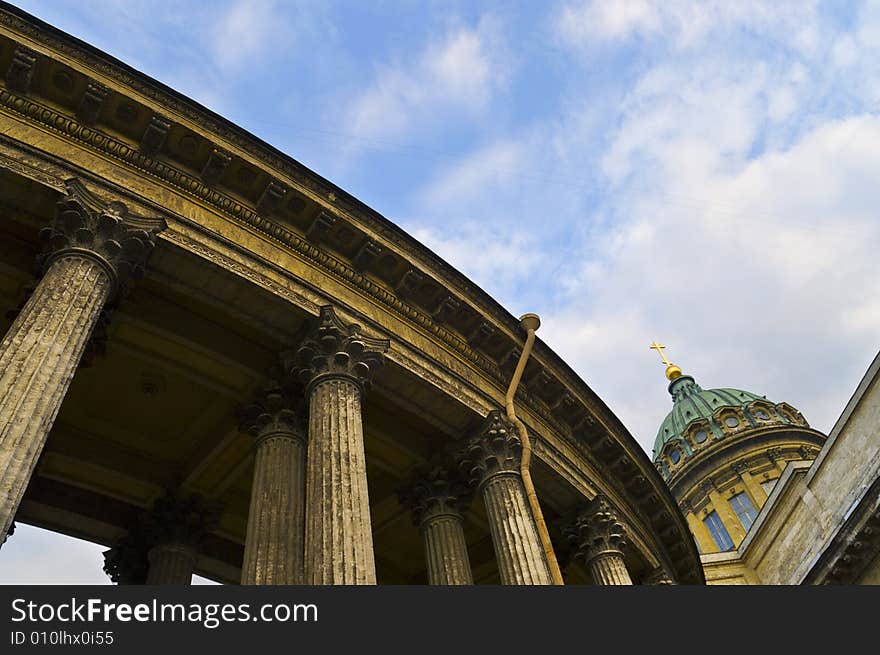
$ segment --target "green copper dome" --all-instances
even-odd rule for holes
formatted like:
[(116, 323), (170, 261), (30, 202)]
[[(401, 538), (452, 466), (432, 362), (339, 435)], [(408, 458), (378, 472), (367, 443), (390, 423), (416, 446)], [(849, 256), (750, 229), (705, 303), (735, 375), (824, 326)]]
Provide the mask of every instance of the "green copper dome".
[(766, 400), (766, 398), (747, 391), (730, 388), (723, 388), (703, 390), (690, 375), (681, 375), (669, 383), (669, 391), (673, 399), (673, 408), (661, 424), (655, 441), (654, 450), (655, 462), (663, 449), (664, 445), (673, 440), (681, 440), (685, 456), (692, 454), (688, 440), (682, 438), (689, 426), (698, 421), (702, 421), (706, 429), (706, 435), (703, 440), (709, 438), (718, 439), (724, 437), (724, 430), (715, 417), (718, 410), (724, 407), (744, 408), (754, 401)]

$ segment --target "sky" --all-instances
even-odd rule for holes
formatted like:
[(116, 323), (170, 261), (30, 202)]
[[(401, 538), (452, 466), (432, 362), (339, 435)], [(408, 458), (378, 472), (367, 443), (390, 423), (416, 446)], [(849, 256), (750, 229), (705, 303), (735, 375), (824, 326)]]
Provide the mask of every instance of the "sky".
[[(880, 183), (880, 2), (612, 0), (499, 1), (310, 1), (20, 0), (13, 3), (192, 98), (270, 143), (357, 197), (410, 233), (486, 290), (514, 315), (536, 311), (543, 319), (539, 335), (598, 393), (650, 455), (657, 428), (671, 406), (661, 362), (648, 345), (655, 339), (667, 346), (667, 356), (705, 387), (739, 387), (796, 406), (815, 428), (828, 433), (878, 350), (880, 327)], [(27, 538), (16, 533), (0, 556), (0, 582), (10, 576), (5, 554)], [(30, 527), (26, 534), (46, 550), (55, 542)]]

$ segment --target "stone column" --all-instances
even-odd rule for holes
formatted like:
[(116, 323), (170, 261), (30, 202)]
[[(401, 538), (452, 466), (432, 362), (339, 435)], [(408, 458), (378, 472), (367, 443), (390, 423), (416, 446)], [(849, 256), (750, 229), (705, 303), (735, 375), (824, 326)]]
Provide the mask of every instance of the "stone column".
[(197, 495), (182, 496), (172, 492), (155, 501), (152, 512), (144, 517), (142, 530), (151, 546), (147, 552), (148, 568), (145, 584), (166, 585), (189, 585), (196, 565), (198, 546), (207, 533), (213, 521), (215, 513), (205, 505), (201, 497)]
[(414, 524), (418, 526), (424, 542), (429, 585), (471, 585), (473, 581), (463, 527), (462, 510), (471, 496), (466, 484), (450, 473), (449, 467), (435, 466), (417, 474), (407, 487), (399, 492), (401, 503), (410, 508), (413, 514)]
[(358, 325), (341, 323), (331, 306), (324, 306), (310, 333), (297, 352), (294, 367), (305, 386), (309, 402), (309, 424), (306, 487), (305, 558), (306, 581), (311, 584), (376, 584), (376, 577), (368, 494), (361, 406), (362, 396), (375, 369), (383, 363), (383, 354), (389, 346), (388, 340), (372, 339), (362, 336)]
[(197, 553), (193, 544), (172, 542), (155, 545), (148, 554), (149, 569), (145, 584), (166, 585), (190, 585), (196, 563)]
[(121, 203), (102, 204), (76, 181), (69, 181), (66, 194), (58, 204), (54, 221), (40, 233), (49, 246), (41, 259), (43, 276), (0, 344), (0, 543), (8, 530), (93, 329), (105, 304), (115, 297), (131, 276), (141, 274), (155, 234), (162, 227), (161, 222), (151, 222), (129, 216)]
[(593, 500), (566, 531), (577, 550), (577, 556), (583, 558), (591, 572), (595, 585), (631, 585), (632, 581), (626, 566), (622, 550), (626, 544), (626, 533), (624, 525), (619, 521), (615, 512), (605, 497), (600, 495)]
[(255, 462), (241, 581), (245, 585), (295, 585), (304, 583), (304, 525), (306, 436), (295, 409), (291, 391), (276, 383), (261, 393), (256, 403), (245, 410), (242, 425), (243, 429), (255, 437)]
[(472, 485), (476, 486), (483, 499), (502, 584), (509, 585), (551, 585), (552, 581), (534, 519), (531, 513), (520, 473), (521, 443), (515, 428), (500, 411), (496, 410), (489, 413), (481, 429), (470, 439), (460, 457), (462, 466)]

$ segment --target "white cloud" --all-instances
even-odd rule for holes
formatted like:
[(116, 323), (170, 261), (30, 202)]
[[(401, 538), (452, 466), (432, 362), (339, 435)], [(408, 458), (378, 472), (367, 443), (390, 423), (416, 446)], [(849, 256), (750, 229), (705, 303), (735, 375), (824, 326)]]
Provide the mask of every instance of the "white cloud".
[(526, 231), (519, 229), (507, 229), (501, 225), (493, 225), (480, 222), (465, 222), (450, 229), (414, 224), (407, 227), (407, 231), (473, 281), (485, 289), (491, 288), (493, 296), (502, 303), (512, 301), (517, 288), (543, 264), (544, 252), (535, 246), (533, 237)]
[(666, 341), (671, 357), (706, 386), (739, 386), (796, 404), (819, 429), (829, 430), (875, 350), (880, 329), (880, 283), (874, 255), (880, 248), (880, 222), (877, 218), (878, 194), (874, 177), (880, 168), (880, 117), (862, 116), (827, 123), (809, 132), (789, 149), (765, 153), (735, 170), (676, 167), (673, 151), (685, 158), (689, 150), (661, 137), (651, 148), (660, 164), (656, 191), (633, 189), (618, 196), (617, 214), (625, 226), (610, 243), (600, 267), (590, 261), (578, 284), (568, 290), (565, 308), (546, 317), (543, 336), (578, 369), (648, 449), (663, 413), (645, 407), (662, 407), (664, 381), (646, 346), (654, 338)]
[(460, 202), (464, 198), (473, 198), (481, 196), (488, 188), (496, 188), (514, 183), (513, 178), (528, 173), (525, 169), (530, 152), (525, 143), (511, 140), (497, 142), (475, 152), (432, 183), (422, 194), (425, 203), (432, 208), (446, 208)]
[(499, 28), (495, 21), (485, 18), (475, 28), (460, 27), (449, 32), (442, 39), (431, 43), (411, 61), (380, 67), (372, 85), (353, 102), (347, 120), (351, 131), (361, 137), (373, 138), (397, 135), (417, 124), (435, 123), (452, 113), (478, 115), (486, 110), (494, 94), (505, 85), (509, 72), (509, 61)]
[(290, 41), (294, 34), (289, 30), (283, 30), (278, 21), (280, 14), (273, 0), (236, 0), (218, 16), (210, 31), (210, 47), (216, 63), (221, 70), (238, 71), (249, 62), (253, 62), (273, 44), (282, 39)]
[(581, 0), (562, 4), (554, 18), (555, 34), (564, 44), (581, 49), (590, 49), (599, 44), (607, 45), (635, 38), (662, 40), (663, 44), (679, 48), (691, 47), (701, 43), (714, 31), (727, 28), (755, 30), (782, 41), (799, 50), (810, 51), (815, 48), (818, 36), (814, 23), (803, 19), (816, 14), (816, 2), (800, 0), (780, 0), (776, 2), (711, 0), (700, 2), (684, 0)]
[[(796, 404), (818, 429), (829, 430), (877, 349), (880, 326), (880, 279), (874, 257), (880, 246), (876, 173), (880, 168), (880, 119), (873, 93), (880, 88), (876, 50), (862, 19), (849, 35), (822, 30), (810, 5), (798, 16), (792, 5), (748, 6), (738, 13), (719, 6), (718, 26), (699, 22), (686, 28), (680, 4), (631, 3), (627, 13), (581, 24), (618, 41), (667, 29), (672, 19), (676, 49), (650, 52), (651, 67), (639, 70), (616, 107), (603, 107), (614, 119), (598, 122), (584, 109), (598, 102), (584, 91), (559, 115), (477, 149), (435, 178), (421, 193), (435, 216), (478, 218), (486, 236), (514, 229), (540, 264), (514, 280), (495, 281), (495, 270), (480, 270), (474, 263), (483, 253), (465, 249), (449, 257), (499, 299), (517, 302), (526, 294), (533, 305), (508, 308), (542, 313), (541, 336), (592, 385), (650, 453), (657, 426), (671, 406), (660, 362), (647, 346), (654, 338), (668, 343), (670, 356), (706, 386), (737, 386)], [(730, 35), (730, 25), (767, 32), (780, 47), (742, 49), (742, 38)], [(573, 184), (580, 171), (593, 171), (600, 179), (591, 190)], [(565, 244), (544, 238), (554, 227), (566, 230)], [(596, 11), (613, 11), (605, 5), (578, 5)], [(837, 66), (827, 64), (836, 48)], [(445, 244), (427, 242), (442, 253)]]

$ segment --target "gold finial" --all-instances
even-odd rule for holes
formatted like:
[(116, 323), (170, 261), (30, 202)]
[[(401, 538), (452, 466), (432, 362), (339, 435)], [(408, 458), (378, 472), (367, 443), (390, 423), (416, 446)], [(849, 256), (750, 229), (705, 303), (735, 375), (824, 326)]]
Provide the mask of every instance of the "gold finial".
[(657, 351), (660, 356), (663, 363), (667, 366), (666, 371), (666, 378), (671, 381), (681, 376), (682, 372), (680, 368), (669, 361), (666, 357), (663, 351), (667, 346), (659, 344), (655, 341), (648, 347)]

